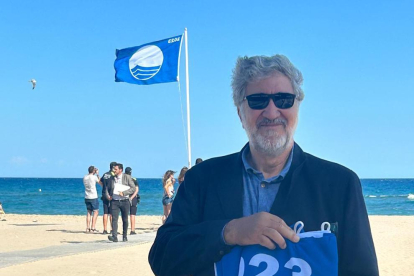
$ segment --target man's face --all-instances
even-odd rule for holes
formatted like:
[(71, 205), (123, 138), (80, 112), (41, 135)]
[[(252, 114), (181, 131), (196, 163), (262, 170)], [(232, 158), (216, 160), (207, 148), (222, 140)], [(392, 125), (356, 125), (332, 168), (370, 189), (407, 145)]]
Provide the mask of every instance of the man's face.
[[(299, 104), (297, 99), (291, 108), (287, 109), (281, 109), (277, 108), (271, 99), (267, 107), (261, 110), (253, 110), (248, 105), (247, 100), (244, 100), (242, 104), (238, 108), (238, 113), (243, 126), (248, 136), (251, 147), (264, 154), (270, 156), (278, 156), (293, 145), (293, 137), (298, 121), (298, 116)], [(275, 73), (269, 77), (247, 84), (245, 96), (258, 93), (274, 94), (280, 92), (285, 92), (295, 94), (290, 81), (287, 77), (279, 73)]]
[(121, 170), (118, 166), (114, 166), (113, 169), (113, 173), (114, 171), (115, 175), (119, 176), (122, 172), (122, 168)]

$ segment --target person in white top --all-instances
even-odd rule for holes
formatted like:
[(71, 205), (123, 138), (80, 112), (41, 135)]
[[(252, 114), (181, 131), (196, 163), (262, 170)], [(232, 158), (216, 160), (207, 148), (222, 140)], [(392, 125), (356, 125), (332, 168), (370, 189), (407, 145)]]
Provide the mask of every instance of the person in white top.
[(1, 216), (3, 214), (4, 216), (5, 212), (2, 206), (2, 204), (0, 201), (0, 219), (1, 221), (5, 221), (7, 220), (3, 218), (3, 220)]
[[(96, 187), (96, 183), (102, 186), (102, 185), (99, 179), (99, 170), (93, 166), (88, 167), (88, 174), (84, 176), (83, 181), (85, 188), (85, 204), (87, 209), (86, 224), (86, 232), (88, 233), (90, 232), (97, 233), (96, 226), (96, 221), (98, 216), (99, 210), (99, 204), (97, 192)], [(91, 221), (92, 212), (93, 212), (93, 216)]]

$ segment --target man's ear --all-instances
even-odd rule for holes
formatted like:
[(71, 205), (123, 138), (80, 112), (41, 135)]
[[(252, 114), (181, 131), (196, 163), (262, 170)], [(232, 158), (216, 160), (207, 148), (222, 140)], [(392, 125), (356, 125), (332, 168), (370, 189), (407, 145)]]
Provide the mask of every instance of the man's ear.
[(244, 128), (243, 122), (241, 114), (242, 110), (241, 112), (240, 107), (237, 107), (237, 111), (241, 124), (242, 122), (242, 127)]

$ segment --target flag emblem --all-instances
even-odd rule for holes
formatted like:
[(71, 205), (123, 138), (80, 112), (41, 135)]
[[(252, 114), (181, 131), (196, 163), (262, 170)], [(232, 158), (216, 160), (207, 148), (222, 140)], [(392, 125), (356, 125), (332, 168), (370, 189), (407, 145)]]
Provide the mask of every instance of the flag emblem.
[(136, 53), (132, 55), (129, 61), (129, 66), (131, 74), (138, 80), (147, 80), (155, 76), (160, 70), (164, 59), (163, 54), (160, 48), (154, 45), (148, 45), (150, 46), (145, 46), (139, 49)]

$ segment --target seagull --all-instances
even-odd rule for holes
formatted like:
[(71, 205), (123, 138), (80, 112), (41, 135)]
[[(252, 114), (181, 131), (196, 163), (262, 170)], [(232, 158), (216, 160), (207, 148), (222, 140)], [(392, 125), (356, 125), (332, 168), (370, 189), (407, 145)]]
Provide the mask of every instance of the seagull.
[(33, 89), (35, 89), (36, 85), (36, 80), (35, 79), (32, 79), (28, 81), (31, 82), (33, 86), (32, 90)]

